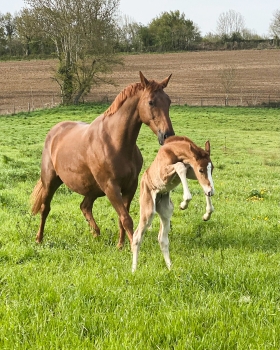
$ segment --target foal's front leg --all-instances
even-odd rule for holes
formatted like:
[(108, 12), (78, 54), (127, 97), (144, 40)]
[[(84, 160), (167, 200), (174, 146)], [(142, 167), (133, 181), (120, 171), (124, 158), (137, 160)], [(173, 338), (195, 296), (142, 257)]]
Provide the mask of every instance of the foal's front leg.
[(211, 215), (214, 210), (214, 208), (212, 204), (211, 197), (207, 196), (206, 197), (206, 212), (203, 216), (203, 220), (206, 221), (208, 221), (210, 219)]
[(186, 177), (187, 171), (187, 167), (181, 162), (179, 162), (174, 164), (174, 168), (178, 175), (181, 181), (183, 188), (183, 200), (180, 205), (180, 208), (183, 210), (187, 208), (189, 203), (192, 198), (191, 194), (188, 187)]

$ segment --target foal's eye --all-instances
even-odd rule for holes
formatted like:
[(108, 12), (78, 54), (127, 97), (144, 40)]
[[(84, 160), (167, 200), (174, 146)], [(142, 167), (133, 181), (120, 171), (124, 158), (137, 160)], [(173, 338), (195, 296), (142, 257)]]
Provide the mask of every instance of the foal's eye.
[(149, 102), (150, 107), (151, 106), (155, 105), (154, 104), (154, 103), (151, 99)]
[(203, 173), (203, 169), (202, 168), (198, 170), (200, 171), (198, 172)]

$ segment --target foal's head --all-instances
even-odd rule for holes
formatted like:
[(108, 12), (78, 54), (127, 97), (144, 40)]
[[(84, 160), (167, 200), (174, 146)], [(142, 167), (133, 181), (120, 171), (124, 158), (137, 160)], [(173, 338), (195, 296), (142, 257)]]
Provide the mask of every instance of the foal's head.
[(140, 73), (141, 84), (144, 90), (140, 99), (138, 106), (140, 118), (142, 122), (149, 126), (154, 133), (158, 136), (158, 142), (162, 145), (167, 137), (174, 135), (174, 131), (169, 115), (169, 110), (171, 101), (168, 95), (164, 92), (164, 88), (168, 85), (171, 75), (165, 79), (160, 83), (158, 83), (152, 80), (147, 80), (141, 72)]
[(210, 142), (206, 140), (205, 146), (205, 150), (191, 143), (190, 145), (190, 149), (193, 155), (193, 159), (191, 163), (192, 167), (197, 179), (202, 187), (204, 191), (205, 195), (210, 196), (214, 195), (214, 185), (212, 177), (212, 173), (214, 168), (213, 164), (210, 158)]

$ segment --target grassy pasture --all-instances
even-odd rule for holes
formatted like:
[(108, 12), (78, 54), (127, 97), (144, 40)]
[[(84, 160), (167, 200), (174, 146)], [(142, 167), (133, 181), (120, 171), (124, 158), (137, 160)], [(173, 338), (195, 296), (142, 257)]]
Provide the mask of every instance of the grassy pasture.
[[(106, 198), (97, 199), (94, 209), (94, 215), (102, 231), (101, 238), (93, 239), (79, 209), (81, 197), (62, 186), (55, 195), (45, 231), (45, 238), (42, 246), (34, 243), (40, 216), (30, 216), (29, 196), (39, 176), (42, 147), (46, 133), (53, 125), (62, 120), (81, 120), (89, 122), (106, 109), (106, 105), (60, 108), (0, 118), (0, 349), (21, 349), (214, 349), (280, 349), (280, 165), (280, 133), (279, 110), (271, 109), (171, 107), (171, 116), (176, 134), (188, 136), (200, 146), (209, 138), (212, 149), (212, 160), (215, 166), (213, 175), (216, 193), (213, 199), (215, 210), (209, 222), (201, 222), (206, 200), (197, 182), (188, 181), (193, 198), (187, 211), (179, 211), (182, 194), (181, 185), (171, 194), (175, 208), (170, 236), (170, 253), (173, 264), (171, 272), (167, 270), (157, 242), (158, 222), (156, 217), (151, 230), (146, 234), (140, 253), (137, 273), (131, 274), (132, 258), (128, 243), (122, 252), (116, 249), (118, 233), (117, 216)], [(151, 163), (158, 149), (157, 139), (147, 127), (143, 126), (137, 142), (144, 156), (144, 169)], [(138, 191), (130, 209), (136, 226), (139, 218)]]

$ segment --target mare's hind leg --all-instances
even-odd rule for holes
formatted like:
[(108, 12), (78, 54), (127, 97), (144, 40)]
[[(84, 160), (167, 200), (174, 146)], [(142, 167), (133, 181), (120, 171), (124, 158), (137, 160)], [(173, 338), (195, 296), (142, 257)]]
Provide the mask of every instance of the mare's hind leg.
[(41, 243), (43, 239), (44, 229), (46, 221), (47, 218), (51, 208), (50, 205), (52, 199), (54, 194), (58, 188), (62, 183), (61, 179), (59, 177), (55, 175), (56, 176), (49, 181), (50, 182), (43, 181), (42, 174), (41, 176), (43, 185), (42, 194), (42, 198), (41, 202), (42, 202), (40, 211), (41, 213), (41, 220), (39, 229), (36, 236), (36, 241), (37, 243)]
[(169, 270), (171, 268), (171, 264), (169, 252), (169, 243), (168, 234), (170, 230), (170, 220), (173, 213), (174, 206), (173, 205), (172, 201), (171, 201), (169, 193), (163, 195), (162, 196), (160, 200), (156, 202), (156, 210), (158, 213), (160, 217), (160, 229), (158, 237), (158, 239), (162, 253), (164, 257), (167, 267)]
[(80, 203), (80, 208), (85, 218), (88, 222), (91, 230), (94, 237), (96, 237), (100, 235), (100, 230), (93, 217), (92, 212), (93, 204), (95, 200), (98, 197), (89, 196), (85, 196), (85, 197), (81, 204)]

